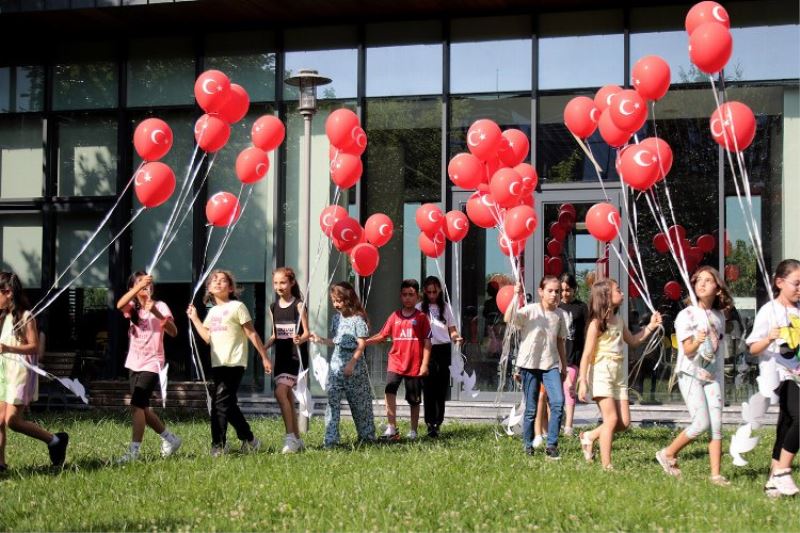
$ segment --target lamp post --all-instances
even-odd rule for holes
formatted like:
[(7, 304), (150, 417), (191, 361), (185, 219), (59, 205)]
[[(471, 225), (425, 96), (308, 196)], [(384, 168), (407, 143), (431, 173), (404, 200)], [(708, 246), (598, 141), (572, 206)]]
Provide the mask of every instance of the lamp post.
[[(304, 119), (304, 138), (303, 157), (304, 163), (301, 170), (299, 192), (298, 235), (300, 241), (298, 251), (298, 265), (301, 269), (300, 286), (308, 287), (310, 283), (310, 259), (309, 254), (310, 232), (310, 192), (311, 170), (311, 125), (313, 116), (317, 110), (316, 87), (331, 83), (331, 79), (319, 75), (317, 70), (302, 69), (295, 75), (285, 79), (285, 84), (299, 88), (299, 101), (298, 110)], [(308, 426), (308, 417), (299, 416), (298, 428), (301, 433), (306, 433)]]

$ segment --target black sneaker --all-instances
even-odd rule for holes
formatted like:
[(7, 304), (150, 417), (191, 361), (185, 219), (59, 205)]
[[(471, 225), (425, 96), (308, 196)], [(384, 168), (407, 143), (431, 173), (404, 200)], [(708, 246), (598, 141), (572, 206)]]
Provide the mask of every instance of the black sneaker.
[(534, 448), (530, 447), (526, 447), (525, 449), (524, 447), (524, 453), (529, 456), (533, 456), (534, 454)]
[(555, 446), (548, 446), (545, 451), (546, 457), (551, 460), (560, 460), (560, 454), (558, 448)]
[(69, 441), (69, 434), (62, 432), (54, 434), (59, 440), (57, 444), (48, 446), (49, 455), (53, 466), (63, 466), (66, 456), (66, 452)]
[(430, 438), (435, 438), (439, 436), (439, 430), (437, 426), (433, 424), (429, 425), (428, 426), (427, 436)]

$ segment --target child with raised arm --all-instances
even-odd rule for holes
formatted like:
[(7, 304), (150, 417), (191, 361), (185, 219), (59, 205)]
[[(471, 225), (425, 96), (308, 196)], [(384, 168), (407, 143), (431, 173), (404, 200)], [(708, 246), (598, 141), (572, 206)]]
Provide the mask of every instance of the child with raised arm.
[(194, 305), (188, 305), (187, 314), (199, 335), (211, 348), (212, 379), (211, 394), (212, 401), (211, 420), (212, 445), (211, 450), (212, 457), (219, 457), (227, 451), (227, 427), (229, 422), (234, 428), (241, 443), (241, 453), (255, 452), (260, 448), (261, 442), (255, 437), (238, 404), (238, 389), (248, 364), (247, 341), (251, 342), (261, 357), (266, 373), (271, 373), (272, 366), (259, 334), (255, 331), (250, 315), (245, 305), (238, 300), (236, 283), (231, 273), (224, 270), (214, 270), (206, 282), (206, 293), (203, 302), (213, 304), (204, 321), (200, 320)]
[(779, 415), (769, 477), (764, 489), (769, 497), (792, 496), (800, 492), (792, 477), (792, 462), (800, 447), (800, 374), (800, 347), (796, 338), (800, 333), (800, 261), (787, 259), (780, 262), (776, 268), (772, 284), (774, 300), (761, 307), (756, 316), (752, 331), (746, 340), (751, 354), (760, 358), (759, 369), (762, 374), (774, 367), (768, 363), (773, 360), (776, 364), (780, 384), (775, 393), (779, 398)]
[(725, 312), (732, 307), (733, 301), (726, 285), (717, 270), (709, 266), (702, 266), (692, 275), (691, 284), (697, 300), (697, 306), (691, 305), (691, 300), (687, 301), (687, 307), (679, 312), (674, 323), (678, 346), (678, 359), (677, 370), (679, 387), (691, 417), (691, 424), (676, 437), (669, 446), (656, 453), (656, 459), (667, 474), (678, 477), (682, 474), (676, 462), (679, 452), (704, 432), (709, 430), (711, 438), (708, 448), (711, 474), (710, 481), (718, 486), (726, 486), (731, 484), (720, 472), (722, 452), (723, 368), (725, 353), (724, 337), (725, 331)]
[(326, 410), (325, 425), (324, 448), (331, 448), (339, 443), (340, 404), (343, 394), (347, 399), (360, 441), (371, 442), (375, 440), (375, 431), (372, 401), (372, 392), (366, 363), (364, 359), (365, 339), (368, 335), (368, 327), (366, 313), (352, 285), (347, 282), (339, 282), (331, 287), (330, 296), (333, 307), (337, 311), (331, 322), (331, 338), (323, 338), (311, 332), (310, 341), (336, 347), (330, 359), (327, 381), (328, 406)]
[(419, 284), (414, 278), (402, 281), (400, 289), (401, 308), (390, 315), (380, 332), (366, 340), (367, 345), (376, 344), (392, 338), (392, 345), (389, 352), (385, 394), (387, 427), (381, 438), (389, 440), (399, 440), (400, 436), (396, 424), (396, 395), (401, 382), (405, 382), (406, 400), (410, 404), (411, 418), (411, 429), (407, 437), (412, 440), (417, 438), (418, 423), (422, 399), (423, 377), (427, 376), (431, 350), (431, 328), (426, 314), (416, 308), (419, 298)]
[(117, 307), (129, 321), (129, 350), (125, 365), (129, 372), (131, 398), (130, 403), (132, 419), (132, 436), (128, 451), (117, 460), (118, 464), (138, 460), (145, 428), (149, 427), (161, 437), (161, 457), (168, 457), (180, 448), (182, 442), (180, 438), (169, 431), (149, 404), (153, 393), (160, 383), (160, 373), (166, 364), (164, 348), (164, 333), (174, 337), (178, 334), (171, 311), (165, 303), (154, 299), (153, 277), (144, 272), (139, 271), (131, 275), (128, 282), (128, 291), (117, 301)]
[(602, 414), (602, 424), (593, 430), (580, 434), (580, 441), (585, 460), (591, 461), (593, 457), (593, 442), (599, 438), (602, 465), (605, 470), (612, 470), (611, 451), (614, 433), (626, 430), (630, 424), (630, 412), (628, 396), (628, 374), (623, 342), (634, 348), (642, 344), (658, 327), (662, 320), (660, 313), (654, 313), (648, 325), (635, 335), (631, 334), (627, 327), (617, 313), (623, 301), (624, 295), (617, 282), (611, 279), (603, 279), (592, 284), (589, 305), (589, 323), (586, 334), (584, 351), (581, 360), (579, 378), (579, 400), (586, 401), (589, 389)]
[(563, 382), (566, 375), (567, 367), (564, 340), (567, 334), (564, 312), (557, 308), (561, 289), (559, 279), (549, 275), (542, 278), (539, 285), (539, 302), (528, 304), (516, 310), (514, 308), (523, 292), (522, 283), (517, 283), (515, 290), (515, 298), (505, 311), (504, 320), (521, 329), (520, 344), (517, 357), (515, 378), (521, 380), (525, 399), (525, 408), (522, 427), (523, 449), (526, 454), (533, 455), (534, 428), (541, 384), (546, 389), (550, 412), (545, 453), (548, 459), (556, 460), (560, 459), (558, 440), (563, 408)]

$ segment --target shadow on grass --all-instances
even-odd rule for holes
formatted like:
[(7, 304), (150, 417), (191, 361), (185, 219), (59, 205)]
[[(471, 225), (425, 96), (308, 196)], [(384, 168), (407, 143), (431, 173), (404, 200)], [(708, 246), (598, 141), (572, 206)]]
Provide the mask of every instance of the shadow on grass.
[(73, 462), (69, 461), (62, 467), (58, 467), (50, 465), (30, 465), (20, 468), (15, 468), (11, 467), (7, 472), (0, 476), (0, 480), (6, 479), (25, 478), (37, 476), (46, 476), (51, 477), (63, 475), (67, 475), (79, 472), (89, 472), (104, 469), (112, 466), (109, 461), (97, 458), (92, 458)]

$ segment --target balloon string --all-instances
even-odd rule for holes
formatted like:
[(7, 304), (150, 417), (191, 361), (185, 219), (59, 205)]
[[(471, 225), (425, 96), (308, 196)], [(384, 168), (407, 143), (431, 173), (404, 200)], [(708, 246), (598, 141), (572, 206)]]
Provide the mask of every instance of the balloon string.
[[(37, 374), (48, 379), (59, 383), (65, 388), (77, 396), (79, 395), (61, 379), (67, 379), (79, 384), (83, 389), (83, 387), (79, 380), (74, 378), (61, 378), (53, 374), (42, 368), (37, 364), (31, 362), (25, 359), (24, 355), (18, 354), (0, 353), (0, 356), (8, 360), (21, 365), (25, 368), (32, 371)], [(79, 396), (84, 403), (88, 404), (88, 401), (83, 397)]]
[(200, 357), (194, 330), (191, 323), (188, 326), (188, 335), (190, 344), (191, 358), (196, 374), (201, 380), (206, 397), (207, 407), (209, 415), (211, 414), (212, 400), (208, 389), (207, 382), (202, 363)]

